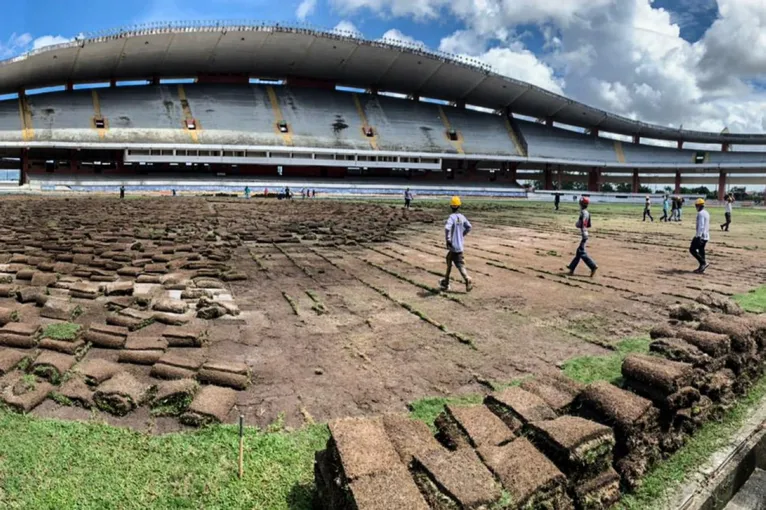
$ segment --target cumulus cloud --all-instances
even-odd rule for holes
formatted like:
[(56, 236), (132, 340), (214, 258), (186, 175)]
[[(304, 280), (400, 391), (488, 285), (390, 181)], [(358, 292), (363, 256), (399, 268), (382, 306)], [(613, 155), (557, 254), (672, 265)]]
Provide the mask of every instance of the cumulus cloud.
[(64, 37), (59, 35), (54, 36), (52, 35), (47, 35), (35, 39), (32, 42), (32, 49), (34, 50), (50, 46), (71, 42), (73, 39)]
[(391, 29), (386, 31), (381, 38), (381, 40), (413, 46), (426, 47), (425, 43), (410, 36), (404, 34), (397, 29)]
[(341, 20), (333, 29), (333, 31), (342, 35), (352, 35), (356, 37), (362, 37), (363, 35), (361, 31), (351, 22), (347, 20)]
[(314, 13), (317, 4), (317, 0), (303, 0), (299, 5), (296, 11), (296, 16), (299, 20), (303, 21), (309, 16)]
[(33, 37), (28, 33), (18, 34), (13, 32), (10, 37), (5, 41), (0, 41), (0, 59), (6, 59), (17, 55), (27, 50), (30, 44), (33, 40)]

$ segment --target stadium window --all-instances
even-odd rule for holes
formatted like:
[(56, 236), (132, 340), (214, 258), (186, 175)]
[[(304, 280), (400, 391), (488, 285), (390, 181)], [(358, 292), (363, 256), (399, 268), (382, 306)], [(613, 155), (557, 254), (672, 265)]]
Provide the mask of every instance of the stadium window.
[(105, 119), (102, 117), (96, 117), (94, 120), (95, 127), (98, 129), (104, 129), (105, 127)]
[(698, 151), (695, 156), (695, 164), (700, 164), (704, 163), (705, 159), (705, 152), (703, 151)]
[(286, 122), (287, 121), (281, 120), (278, 123), (278, 128), (281, 133), (287, 133), (288, 131), (288, 126)]
[(449, 128), (448, 133), (449, 140), (453, 141), (457, 141), (458, 139), (458, 135), (455, 129), (450, 129)]
[(277, 167), (277, 171), (279, 176), (282, 176), (283, 174), (283, 168), (281, 165)]
[(368, 126), (368, 127), (365, 128), (365, 135), (368, 137), (373, 137), (374, 135), (374, 133), (373, 128)]
[(188, 130), (196, 130), (196, 120), (194, 119), (187, 119), (186, 122), (186, 126)]

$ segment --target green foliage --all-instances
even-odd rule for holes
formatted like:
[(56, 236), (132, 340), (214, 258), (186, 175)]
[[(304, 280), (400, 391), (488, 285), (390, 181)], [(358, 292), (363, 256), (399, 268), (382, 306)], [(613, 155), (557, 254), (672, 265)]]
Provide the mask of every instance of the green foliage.
[(621, 378), (621, 368), (624, 358), (631, 353), (649, 353), (650, 338), (643, 337), (622, 340), (618, 345), (615, 354), (603, 356), (586, 356), (574, 358), (564, 363), (563, 370), (566, 375), (574, 380), (587, 384), (601, 380), (613, 382), (619, 382)]
[(412, 417), (424, 422), (435, 431), (435, 428), (433, 423), (436, 418), (443, 410), (445, 405), (450, 404), (450, 405), (465, 406), (479, 404), (483, 401), (482, 395), (463, 395), (465, 396), (447, 397), (432, 397), (420, 399), (409, 403), (408, 406)]
[(65, 323), (60, 323), (48, 325), (44, 330), (43, 336), (55, 340), (61, 340), (70, 341), (76, 339), (81, 327), (80, 325), (67, 322)]
[(766, 285), (752, 290), (745, 294), (739, 294), (732, 297), (733, 300), (740, 304), (743, 309), (749, 312), (756, 313), (766, 313)]

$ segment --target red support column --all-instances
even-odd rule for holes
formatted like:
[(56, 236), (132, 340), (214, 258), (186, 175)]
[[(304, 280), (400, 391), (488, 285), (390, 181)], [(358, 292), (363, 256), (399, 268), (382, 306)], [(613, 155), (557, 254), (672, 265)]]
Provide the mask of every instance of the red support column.
[(70, 173), (79, 173), (79, 159), (78, 154), (76, 150), (70, 150), (70, 156), (69, 167)]
[(69, 91), (73, 91), (74, 89), (74, 85), (72, 80), (68, 80), (66, 84), (66, 90)]
[(681, 175), (680, 171), (677, 170), (675, 176), (675, 188), (674, 193), (678, 194), (679, 193), (681, 192)]
[(599, 135), (599, 129), (597, 128), (593, 128), (591, 131), (591, 136), (596, 137), (600, 136)]
[(553, 184), (552, 171), (549, 164), (546, 164), (544, 171), (544, 190), (552, 190), (553, 188)]
[(588, 192), (598, 192), (600, 188), (601, 172), (598, 168), (593, 168), (589, 171), (588, 180)]
[(511, 162), (508, 166), (508, 167), (510, 174), (509, 176), (510, 180), (514, 181), (514, 183), (517, 179), (517, 171), (519, 164), (516, 162)]
[(726, 180), (727, 176), (726, 172), (721, 171), (719, 172), (718, 193), (718, 201), (722, 200), (725, 195), (726, 191)]
[(722, 146), (722, 152), (729, 152), (730, 148), (730, 144), (728, 143), (723, 143)]
[(640, 187), (639, 171), (636, 168), (633, 172), (632, 185), (632, 192), (635, 193), (639, 193)]
[(553, 120), (550, 116), (549, 118), (546, 118), (546, 126), (551, 127), (553, 126)]
[(563, 188), (563, 171), (561, 167), (562, 166), (559, 166), (557, 174), (557, 180), (558, 184), (557, 189), (560, 190)]
[(155, 75), (156, 76), (152, 76), (150, 81), (151, 85), (160, 85), (160, 77)]
[(117, 80), (114, 78), (113, 77), (110, 81), (110, 86), (111, 88), (115, 88), (117, 85)]
[(683, 149), (684, 142), (682, 141), (684, 140), (678, 140), (677, 143), (677, 148), (679, 149)]
[(640, 136), (638, 135), (634, 135), (633, 138), (633, 143), (638, 144), (640, 143)]

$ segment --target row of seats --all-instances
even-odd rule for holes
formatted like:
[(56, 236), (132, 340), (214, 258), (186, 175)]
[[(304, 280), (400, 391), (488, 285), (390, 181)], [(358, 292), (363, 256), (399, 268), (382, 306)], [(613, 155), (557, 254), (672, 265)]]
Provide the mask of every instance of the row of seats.
[[(60, 92), (28, 96), (25, 101), (32, 128), (25, 136), (36, 141), (198, 143), (279, 146), (290, 143), (296, 146), (366, 150), (373, 148), (384, 150), (521, 156), (502, 116), (391, 97), (313, 89), (240, 85), (186, 84), (181, 87), (174, 85), (146, 86)], [(565, 159), (599, 162), (690, 164), (695, 162), (696, 152), (622, 142), (620, 150), (613, 141), (542, 124), (518, 119), (519, 134), (526, 141), (529, 157)], [(15, 100), (0, 101), (0, 141), (24, 140), (19, 102)], [(741, 162), (766, 162), (766, 153), (722, 152), (709, 152), (708, 161), (714, 163)], [(99, 131), (93, 126), (98, 108), (107, 128)], [(196, 129), (193, 137), (185, 128), (188, 115), (194, 118)], [(287, 136), (276, 127), (279, 117), (286, 123)], [(365, 123), (372, 128), (371, 137), (364, 134)], [(456, 134), (450, 139), (448, 128)]]

